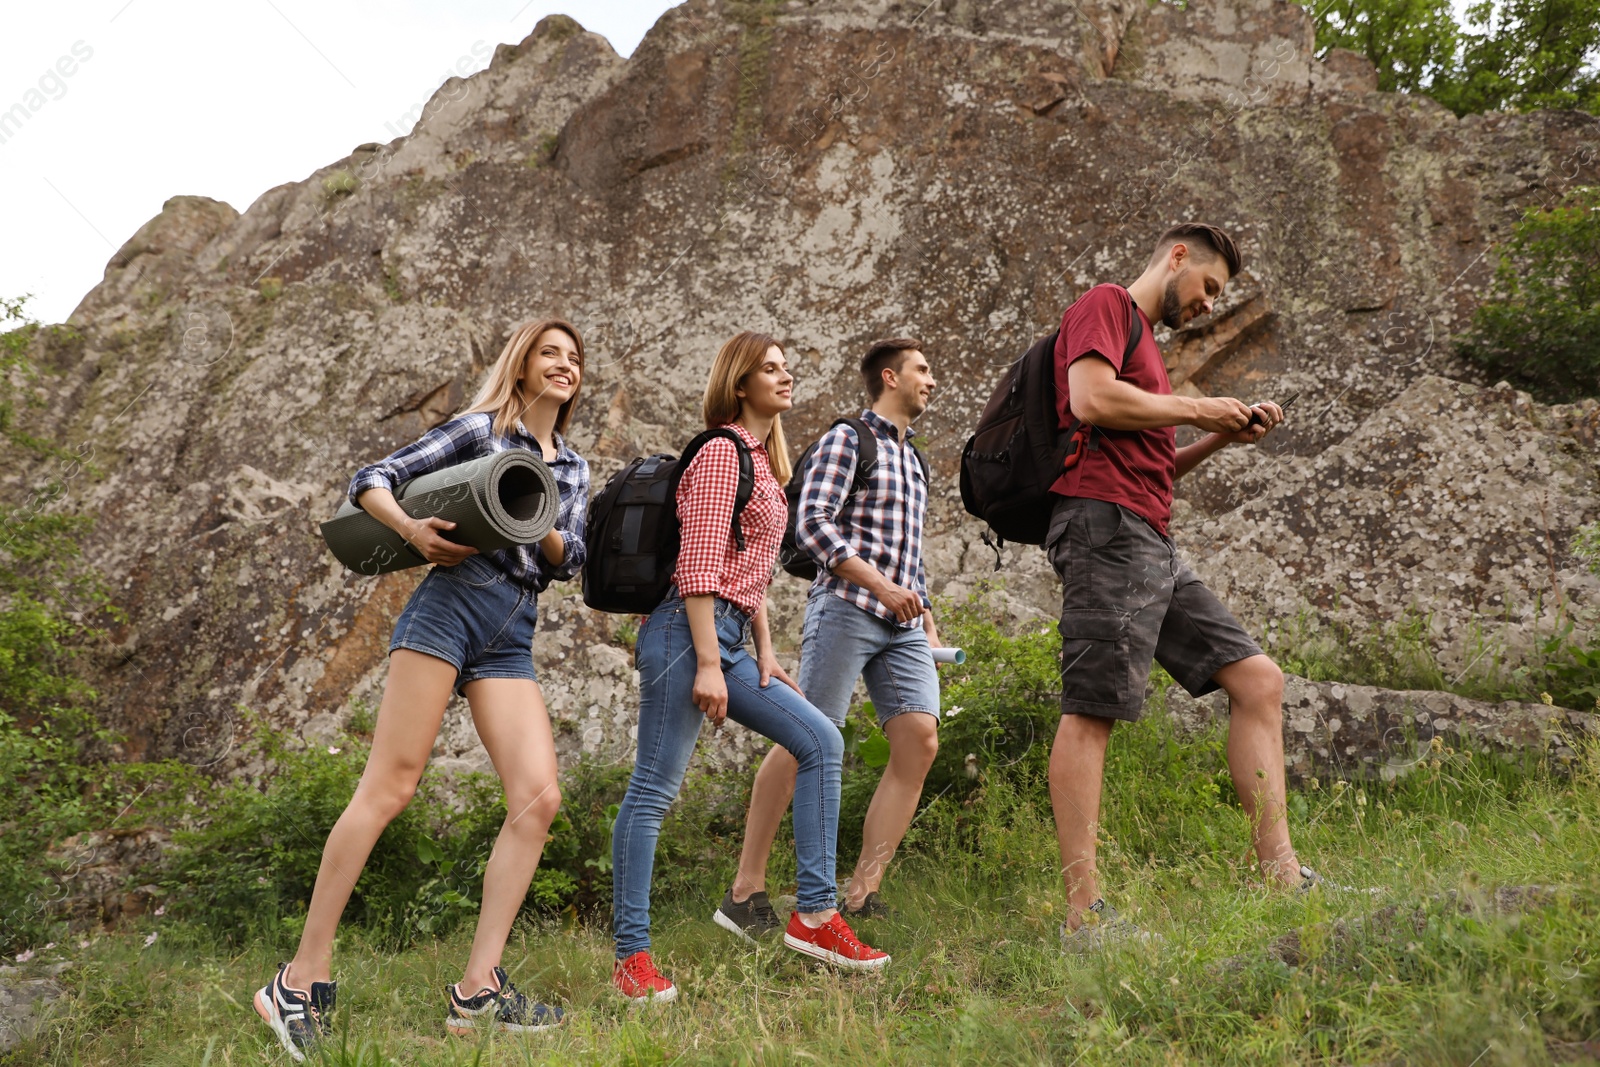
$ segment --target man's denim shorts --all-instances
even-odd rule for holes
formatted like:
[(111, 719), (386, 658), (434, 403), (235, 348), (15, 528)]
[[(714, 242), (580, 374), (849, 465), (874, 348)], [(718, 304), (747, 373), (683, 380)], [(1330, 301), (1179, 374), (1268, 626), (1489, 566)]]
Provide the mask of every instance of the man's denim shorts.
[(485, 678), (512, 678), (537, 680), (531, 654), (537, 614), (537, 594), (508, 576), (481, 554), (469, 556), (454, 566), (434, 565), (415, 590), (396, 623), (388, 651), (405, 648), (449, 662), (459, 671), (454, 690), (459, 696), (468, 682)]
[(907, 712), (921, 712), (938, 718), (940, 710), (940, 685), (926, 633), (921, 626), (903, 627), (863, 609), (828, 590), (814, 587), (808, 600), (803, 626), (799, 685), (806, 698), (837, 725), (843, 726), (858, 676), (864, 678), (880, 728), (888, 719)]

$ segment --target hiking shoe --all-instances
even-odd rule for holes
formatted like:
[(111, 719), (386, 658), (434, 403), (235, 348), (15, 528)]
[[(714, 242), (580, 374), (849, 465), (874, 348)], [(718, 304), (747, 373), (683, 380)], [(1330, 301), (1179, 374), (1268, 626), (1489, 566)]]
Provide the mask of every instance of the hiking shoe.
[(776, 913), (771, 906), (765, 891), (756, 891), (745, 902), (734, 902), (730, 887), (712, 918), (716, 924), (753, 945), (760, 939), (783, 929)]
[(872, 891), (867, 894), (859, 908), (851, 909), (846, 902), (841, 904), (840, 911), (850, 919), (856, 920), (871, 919), (889, 919), (894, 917), (895, 911), (882, 901), (877, 891)]
[(678, 991), (671, 981), (658, 971), (648, 951), (642, 950), (616, 962), (614, 967), (613, 982), (618, 991), (635, 1005), (650, 1003), (667, 1003), (677, 998)]
[(255, 993), (254, 1002), (255, 1010), (273, 1031), (284, 1049), (295, 1062), (304, 1062), (307, 1052), (315, 1052), (331, 1031), (326, 1017), (334, 1010), (337, 982), (313, 982), (309, 992), (288, 987), (284, 981), (288, 963), (282, 963), (274, 979)]
[(564, 1015), (561, 1009), (531, 1000), (509, 982), (504, 970), (497, 966), (492, 970), (498, 988), (485, 988), (471, 998), (462, 997), (456, 984), (447, 985), (449, 1008), (446, 1024), (451, 1034), (466, 1035), (473, 1033), (480, 1025), (509, 1033), (527, 1033), (552, 1029), (562, 1022)]
[(847, 970), (872, 971), (881, 969), (890, 962), (891, 956), (866, 945), (859, 940), (841, 914), (837, 913), (820, 927), (813, 928), (806, 925), (796, 911), (792, 916), (785, 931), (784, 942), (786, 946), (796, 951)]
[(1074, 954), (1097, 951), (1122, 942), (1160, 940), (1159, 936), (1142, 929), (1129, 920), (1121, 918), (1115, 909), (1099, 897), (1086, 911), (1082, 925), (1076, 930), (1070, 930), (1065, 921), (1060, 926), (1060, 937), (1063, 951)]
[(1326, 890), (1377, 895), (1381, 893), (1381, 889), (1377, 887), (1355, 887), (1329, 881), (1308, 866), (1300, 865), (1299, 872), (1302, 880), (1295, 890), (1297, 895), (1303, 896), (1319, 888)]

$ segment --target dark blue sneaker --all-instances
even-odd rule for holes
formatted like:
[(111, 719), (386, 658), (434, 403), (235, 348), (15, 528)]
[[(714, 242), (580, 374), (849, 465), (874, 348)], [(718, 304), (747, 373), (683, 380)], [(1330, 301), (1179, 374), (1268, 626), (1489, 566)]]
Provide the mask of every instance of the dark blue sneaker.
[(561, 1024), (565, 1015), (560, 1008), (533, 1001), (509, 983), (505, 971), (497, 966), (492, 970), (499, 988), (485, 988), (473, 997), (463, 999), (454, 983), (446, 987), (450, 1004), (447, 1027), (452, 1034), (467, 1035), (474, 1033), (480, 1027), (491, 1027), (501, 1032), (528, 1033), (552, 1029)]
[(255, 994), (254, 1005), (257, 1012), (273, 1031), (283, 1047), (294, 1061), (304, 1062), (307, 1052), (315, 1052), (330, 1031), (327, 1017), (335, 1007), (337, 982), (313, 982), (309, 992), (288, 987), (284, 980), (288, 964), (283, 962), (273, 980)]

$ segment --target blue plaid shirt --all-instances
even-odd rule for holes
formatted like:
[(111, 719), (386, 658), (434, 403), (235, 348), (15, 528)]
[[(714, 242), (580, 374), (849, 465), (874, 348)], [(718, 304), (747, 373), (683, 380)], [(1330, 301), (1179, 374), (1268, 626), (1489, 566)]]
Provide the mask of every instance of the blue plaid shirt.
[[(460, 415), (425, 433), (419, 440), (356, 472), (348, 490), (349, 500), (358, 507), (357, 498), (365, 490), (381, 486), (392, 491), (399, 483), (430, 472), (514, 448), (526, 448), (542, 458), (544, 449), (538, 440), (528, 434), (520, 419), (510, 437), (493, 433), (491, 414), (484, 411)], [(588, 463), (555, 434), (556, 458), (549, 466), (560, 492), (560, 510), (556, 526), (565, 544), (564, 557), (560, 565), (549, 564), (538, 544), (516, 546), (483, 554), (512, 579), (541, 593), (552, 580), (567, 581), (580, 572), (586, 557), (584, 537), (589, 485)]]
[[(812, 589), (820, 587), (884, 619), (897, 622), (894, 613), (866, 589), (831, 573), (839, 564), (857, 555), (894, 583), (918, 593), (925, 608), (930, 606), (922, 552), (922, 536), (928, 496), (926, 477), (909, 441), (916, 433), (909, 428), (902, 444), (895, 425), (869, 409), (860, 418), (876, 435), (877, 465), (865, 488), (845, 503), (854, 478), (859, 445), (855, 429), (848, 424), (836, 425), (823, 435), (804, 472), (796, 528), (796, 543), (818, 562), (819, 570)], [(898, 625), (909, 627), (922, 624), (919, 619)]]

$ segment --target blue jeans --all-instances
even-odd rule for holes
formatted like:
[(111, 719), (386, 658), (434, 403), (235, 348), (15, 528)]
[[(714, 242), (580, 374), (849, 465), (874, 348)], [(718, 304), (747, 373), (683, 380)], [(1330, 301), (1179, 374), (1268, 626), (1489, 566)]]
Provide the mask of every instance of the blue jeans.
[(809, 699), (840, 727), (844, 724), (857, 678), (864, 677), (880, 728), (890, 719), (912, 711), (940, 717), (940, 684), (926, 633), (922, 626), (902, 627), (861, 608), (826, 589), (814, 588), (808, 599), (802, 630), (802, 654), (798, 684)]
[[(638, 635), (635, 653), (641, 688), (637, 759), (613, 829), (614, 936), (619, 960), (649, 947), (649, 893), (657, 841), (664, 814), (679, 792), (704, 716), (691, 697), (698, 664), (684, 600), (672, 595), (647, 617)], [(835, 905), (835, 852), (843, 743), (839, 728), (795, 691), (777, 679), (762, 689), (756, 660), (744, 648), (749, 616), (720, 597), (715, 600), (715, 621), (728, 697), (728, 718), (773, 740), (793, 754), (798, 763), (793, 819), (798, 869), (798, 911), (823, 912)]]

